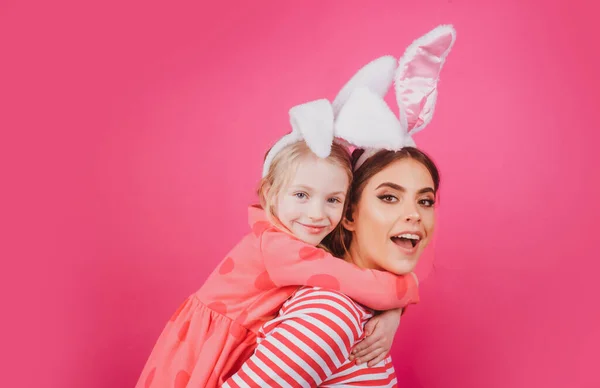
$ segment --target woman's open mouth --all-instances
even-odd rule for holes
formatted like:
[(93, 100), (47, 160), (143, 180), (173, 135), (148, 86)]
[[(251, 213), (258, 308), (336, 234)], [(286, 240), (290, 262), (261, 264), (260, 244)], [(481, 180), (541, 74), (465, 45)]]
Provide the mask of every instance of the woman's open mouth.
[(420, 234), (410, 233), (402, 233), (391, 237), (391, 240), (398, 246), (408, 251), (415, 251), (418, 246), (421, 240)]

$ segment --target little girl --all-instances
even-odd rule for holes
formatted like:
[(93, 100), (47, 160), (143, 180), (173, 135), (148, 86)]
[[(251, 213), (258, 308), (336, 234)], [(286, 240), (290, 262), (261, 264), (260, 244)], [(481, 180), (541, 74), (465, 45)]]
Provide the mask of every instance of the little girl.
[[(282, 304), (301, 286), (315, 286), (338, 290), (356, 301), (376, 310), (396, 309), (418, 301), (416, 278), (412, 276), (397, 276), (387, 272), (361, 269), (329, 254), (316, 246), (340, 223), (352, 175), (349, 152), (344, 146), (330, 139), (323, 141), (316, 133), (321, 133), (321, 125), (331, 126), (333, 122), (333, 106), (320, 100), (290, 110), (294, 132), (283, 137), (267, 154), (259, 189), (260, 207), (249, 207), (249, 222), (251, 230), (228, 254), (206, 281), (200, 290), (190, 296), (175, 312), (161, 334), (147, 362), (136, 387), (180, 388), (185, 387), (203, 388), (219, 386), (251, 356), (257, 344), (257, 332), (264, 323), (275, 316)], [(323, 120), (322, 112), (331, 119)]]

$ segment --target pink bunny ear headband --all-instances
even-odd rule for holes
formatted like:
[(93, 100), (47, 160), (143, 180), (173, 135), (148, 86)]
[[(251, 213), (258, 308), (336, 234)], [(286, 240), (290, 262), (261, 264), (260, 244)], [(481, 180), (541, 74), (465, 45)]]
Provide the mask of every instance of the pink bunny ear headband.
[[(313, 153), (322, 158), (329, 156), (333, 142), (337, 140), (365, 150), (354, 166), (355, 171), (368, 159), (382, 149), (396, 151), (407, 146), (416, 146), (412, 135), (425, 128), (433, 116), (437, 95), (437, 85), (444, 62), (454, 43), (456, 34), (454, 28), (449, 25), (440, 25), (412, 43), (398, 61), (392, 56), (381, 57), (371, 62), (358, 71), (341, 90), (332, 103), (325, 99), (321, 99), (295, 106), (289, 110), (292, 132), (284, 136), (272, 147), (265, 160), (263, 168), (263, 177), (267, 175), (274, 157), (286, 146), (304, 140)], [(396, 97), (399, 108), (399, 118), (394, 114), (383, 99), (394, 82)]]

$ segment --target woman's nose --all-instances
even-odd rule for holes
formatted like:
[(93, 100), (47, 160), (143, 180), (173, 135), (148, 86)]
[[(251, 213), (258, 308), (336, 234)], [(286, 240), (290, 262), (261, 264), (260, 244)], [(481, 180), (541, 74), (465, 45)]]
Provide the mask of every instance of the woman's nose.
[(408, 222), (416, 222), (420, 221), (421, 218), (418, 209), (415, 204), (411, 203), (406, 203), (403, 210), (405, 219)]
[(406, 215), (406, 221), (411, 222), (416, 222), (420, 221), (420, 215), (419, 213), (415, 211)]

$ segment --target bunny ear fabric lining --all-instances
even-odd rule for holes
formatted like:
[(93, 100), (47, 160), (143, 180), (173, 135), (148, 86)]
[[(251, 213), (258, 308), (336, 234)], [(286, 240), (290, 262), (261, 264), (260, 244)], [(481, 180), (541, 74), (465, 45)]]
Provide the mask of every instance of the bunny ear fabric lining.
[(395, 87), (397, 103), (403, 110), (407, 123), (408, 133), (413, 134), (423, 129), (432, 120), (437, 96), (437, 87), (439, 76), (445, 62), (446, 58), (454, 44), (456, 37), (455, 29), (450, 25), (441, 25), (413, 42), (405, 51), (399, 62), (395, 77)]
[(399, 109), (398, 127), (401, 138), (399, 147), (397, 142), (390, 142), (384, 145), (365, 147), (365, 151), (355, 164), (354, 170), (358, 169), (366, 160), (377, 153), (380, 149), (397, 150), (407, 146), (417, 147), (412, 136), (427, 126), (433, 117), (437, 96), (437, 86), (441, 70), (450, 51), (455, 42), (456, 32), (452, 25), (442, 25), (435, 28), (412, 43), (398, 61), (398, 67), (395, 73), (395, 86), (396, 98)]

